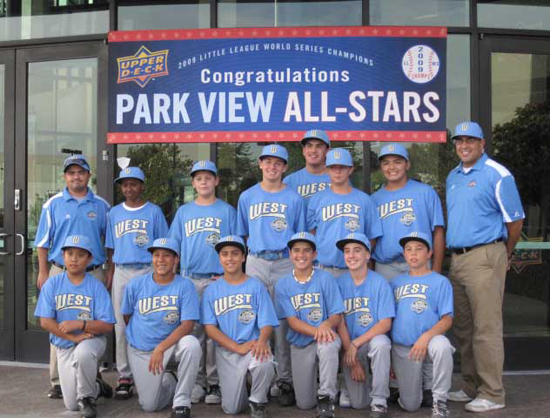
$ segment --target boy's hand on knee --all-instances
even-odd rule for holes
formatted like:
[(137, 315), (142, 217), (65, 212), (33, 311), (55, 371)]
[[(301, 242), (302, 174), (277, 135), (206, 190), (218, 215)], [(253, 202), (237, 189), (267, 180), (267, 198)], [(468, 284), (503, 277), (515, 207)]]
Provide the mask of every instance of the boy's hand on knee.
[(259, 340), (254, 342), (255, 343), (252, 349), (251, 350), (253, 356), (258, 360), (263, 362), (268, 360), (271, 356), (271, 351), (268, 344)]
[(327, 324), (324, 321), (317, 329), (315, 333), (314, 338), (318, 343), (329, 342), (333, 342), (336, 338), (336, 334), (332, 328)]
[(408, 356), (410, 360), (419, 362), (424, 361), (425, 357), (426, 357), (427, 353), (428, 346), (431, 339), (431, 336), (426, 333), (421, 335), (413, 346)]
[(363, 382), (367, 379), (366, 378), (365, 372), (360, 362), (356, 362), (354, 366), (351, 367), (351, 374), (352, 380), (353, 380), (357, 382)]
[(160, 348), (159, 350), (158, 345), (152, 352), (149, 364), (149, 371), (154, 375), (162, 373), (163, 369), (163, 357), (164, 353)]

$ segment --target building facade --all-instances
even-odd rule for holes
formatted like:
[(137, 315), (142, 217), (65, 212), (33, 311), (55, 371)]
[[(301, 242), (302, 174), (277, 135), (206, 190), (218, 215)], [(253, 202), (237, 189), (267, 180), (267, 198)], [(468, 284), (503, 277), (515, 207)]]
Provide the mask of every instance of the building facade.
[[(479, 120), (486, 134), (489, 154), (509, 168), (516, 178), (527, 217), (513, 267), (507, 279), (504, 314), (507, 369), (549, 369), (550, 340), (550, 182), (550, 111), (550, 0), (485, 0), (163, 0), (1, 0), (0, 5), (0, 360), (48, 361), (47, 335), (40, 329), (33, 314), (37, 299), (36, 280), (38, 265), (34, 239), (42, 204), (63, 187), (62, 164), (68, 154), (79, 151), (89, 157), (93, 171), (92, 188), (115, 204), (119, 199), (113, 185), (117, 157), (128, 156), (134, 164), (147, 168), (147, 197), (162, 207), (169, 221), (181, 204), (194, 198), (188, 174), (192, 161), (207, 158), (217, 162), (220, 172), (219, 196), (235, 205), (240, 192), (259, 180), (256, 160), (263, 143), (231, 143), (107, 145), (108, 31), (119, 30), (316, 26), (447, 26), (447, 128), (463, 120)], [(411, 176), (434, 186), (443, 199), (446, 174), (458, 163), (450, 140), (445, 144), (407, 143), (413, 164)], [(355, 186), (371, 193), (383, 183), (375, 157), (383, 143), (350, 141), (341, 145), (351, 148), (357, 167), (353, 180)], [(290, 171), (302, 165), (298, 144), (287, 143), (291, 153)]]

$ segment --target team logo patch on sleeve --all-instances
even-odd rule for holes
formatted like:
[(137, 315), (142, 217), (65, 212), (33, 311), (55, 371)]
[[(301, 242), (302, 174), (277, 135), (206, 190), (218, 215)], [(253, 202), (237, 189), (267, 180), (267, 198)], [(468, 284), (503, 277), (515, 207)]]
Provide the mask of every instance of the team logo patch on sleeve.
[(322, 313), (321, 309), (317, 308), (313, 309), (307, 314), (307, 316), (308, 320), (312, 322), (318, 322), (322, 317)]
[(171, 325), (176, 324), (179, 320), (180, 317), (178, 312), (168, 312), (163, 319), (163, 320), (166, 324)]
[(373, 318), (371, 314), (367, 312), (365, 312), (357, 317), (357, 322), (358, 322), (360, 326), (365, 327), (369, 326), (373, 321)]
[(420, 314), (425, 311), (428, 307), (426, 300), (422, 299), (419, 299), (415, 300), (411, 305), (411, 310), (416, 313), (419, 314)]
[(244, 324), (248, 324), (254, 321), (255, 317), (255, 313), (253, 311), (249, 310), (243, 310), (239, 315), (238, 319), (240, 323)]
[(271, 224), (271, 228), (277, 232), (281, 232), (285, 230), (288, 226), (286, 220), (282, 218), (276, 218)]

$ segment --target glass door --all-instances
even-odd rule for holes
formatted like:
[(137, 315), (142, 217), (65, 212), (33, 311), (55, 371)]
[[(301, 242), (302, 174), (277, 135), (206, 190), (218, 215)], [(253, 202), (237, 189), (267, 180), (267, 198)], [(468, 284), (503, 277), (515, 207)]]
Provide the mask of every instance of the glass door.
[(485, 37), (480, 43), (481, 93), (482, 122), (493, 158), (507, 167), (516, 179), (526, 215), (521, 239), (517, 246), (511, 269), (507, 277), (503, 312), (506, 354), (505, 368), (518, 370), (535, 369), (549, 369), (550, 359), (547, 354), (550, 349), (550, 181), (550, 74), (550, 41), (537, 39), (523, 40), (500, 37)]
[(106, 77), (98, 77), (106, 66), (106, 47), (101, 43), (89, 43), (65, 46), (17, 50), (17, 77), (16, 150), (16, 188), (21, 189), (22, 210), (16, 213), (15, 223), (17, 232), (24, 244), (24, 249), (16, 258), (16, 345), (17, 361), (47, 361), (49, 350), (47, 334), (41, 329), (34, 315), (38, 294), (37, 286), (38, 264), (37, 253), (34, 241), (43, 204), (64, 188), (63, 161), (72, 153), (82, 153), (87, 157), (92, 169), (92, 177), (89, 186), (100, 194), (113, 189), (98, 190), (98, 178), (104, 178), (108, 161), (98, 160), (97, 155), (104, 155), (104, 148), (106, 108), (101, 105), (100, 91), (105, 92)]

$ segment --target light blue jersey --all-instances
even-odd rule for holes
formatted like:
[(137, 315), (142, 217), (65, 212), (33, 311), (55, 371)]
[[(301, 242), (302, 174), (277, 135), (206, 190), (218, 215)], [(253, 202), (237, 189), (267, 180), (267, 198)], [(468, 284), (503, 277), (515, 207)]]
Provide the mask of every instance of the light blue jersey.
[[(116, 322), (110, 296), (104, 285), (87, 272), (81, 284), (76, 285), (72, 283), (65, 272), (49, 278), (42, 287), (34, 315), (41, 318), (54, 318), (58, 324), (64, 321), (73, 320), (89, 321), (97, 320), (112, 324)], [(50, 333), (49, 342), (57, 347), (66, 349), (73, 347), (75, 343)], [(74, 334), (79, 334), (83, 331), (74, 331)]]
[(390, 283), (393, 292), (396, 305), (396, 315), (392, 325), (391, 336), (394, 343), (406, 346), (412, 346), (423, 333), (429, 330), (445, 315), (453, 316), (453, 293), (451, 284), (446, 277), (434, 272), (422, 276), (412, 276), (407, 274), (396, 277)]
[(345, 273), (339, 277), (337, 282), (345, 306), (344, 317), (349, 334), (352, 340), (361, 336), (371, 329), (375, 325), (383, 319), (395, 317), (395, 305), (392, 291), (388, 281), (383, 277), (374, 271), (369, 270), (366, 279), (357, 287), (349, 272)]
[(217, 198), (213, 204), (204, 206), (191, 202), (182, 206), (178, 210), (169, 230), (168, 236), (177, 240), (180, 246), (181, 260), (181, 272), (200, 274), (223, 274), (223, 270), (220, 264), (218, 255), (214, 248), (221, 237), (236, 234), (236, 210), (230, 205)]
[(107, 213), (110, 206), (104, 199), (96, 195), (88, 187), (88, 192), (82, 201), (75, 200), (66, 187), (63, 191), (50, 198), (43, 206), (36, 234), (35, 243), (36, 247), (49, 249), (48, 261), (57, 263), (59, 265), (64, 265), (63, 257), (61, 248), (66, 238), (72, 235), (83, 235), (88, 237), (92, 244), (93, 259), (91, 265), (102, 265), (106, 259), (103, 243), (106, 231), (107, 221)]
[(307, 206), (310, 199), (313, 195), (330, 187), (331, 182), (330, 177), (327, 173), (321, 174), (311, 174), (305, 167), (289, 175), (283, 179), (283, 183), (287, 184), (292, 189), (298, 193), (304, 200), (305, 206), (305, 210), (307, 210)]
[(261, 281), (253, 277), (248, 277), (243, 283), (236, 285), (231, 284), (221, 277), (205, 289), (201, 304), (201, 321), (203, 325), (215, 325), (229, 338), (239, 344), (258, 339), (262, 327), (269, 326), (275, 327), (279, 325), (276, 313), (268, 291)]
[(448, 219), (446, 241), (448, 248), (460, 248), (486, 244), (502, 238), (507, 240), (507, 230), (505, 224), (525, 218), (520, 198), (513, 176), (505, 167), (483, 154), (482, 156), (468, 172), (463, 169), (462, 163), (448, 174), (446, 185), (446, 199)]
[(191, 281), (178, 275), (169, 284), (163, 285), (156, 283), (153, 278), (154, 272), (134, 278), (126, 287), (121, 310), (122, 315), (131, 315), (129, 323), (126, 328), (126, 337), (130, 346), (143, 351), (151, 351), (164, 340), (184, 321), (198, 321), (200, 317), (199, 310), (199, 300), (194, 286)]
[(431, 236), (436, 226), (444, 226), (444, 221), (441, 203), (437, 194), (432, 187), (414, 180), (408, 180), (405, 186), (398, 190), (390, 191), (383, 187), (371, 196), (377, 207), (382, 226), (383, 234), (377, 241), (373, 256), (377, 262), (388, 264), (395, 261), (404, 262), (403, 251), (398, 240), (414, 231), (423, 232)]
[(287, 242), (295, 233), (305, 230), (305, 212), (303, 208), (303, 202), (299, 195), (288, 186), (281, 191), (272, 193), (264, 191), (258, 183), (244, 192), (240, 195), (238, 203), (237, 234), (243, 237), (248, 237), (248, 247), (253, 254), (265, 251), (283, 251), (287, 249)]
[(124, 202), (112, 208), (108, 215), (107, 229), (105, 247), (107, 248), (114, 249), (113, 261), (117, 264), (151, 263), (152, 258), (151, 253), (147, 249), (155, 239), (167, 236), (168, 228), (165, 218), (160, 208), (151, 202), (147, 202), (138, 208), (130, 208)]
[[(331, 316), (344, 312), (344, 306), (334, 277), (329, 273), (318, 269), (314, 269), (313, 275), (310, 280), (304, 283), (300, 283), (294, 278), (293, 274), (286, 276), (279, 281), (276, 286), (276, 307), (278, 316), (281, 320), (290, 317), (294, 317), (315, 327), (317, 327)], [(308, 335), (302, 334), (294, 331), (290, 326), (286, 337), (290, 344), (300, 347), (304, 347), (313, 342), (313, 337)]]
[(316, 230), (318, 260), (321, 265), (328, 267), (346, 268), (342, 251), (336, 247), (336, 242), (351, 233), (363, 233), (371, 240), (379, 237), (382, 233), (382, 227), (373, 201), (367, 194), (353, 187), (351, 192), (344, 195), (334, 193), (331, 189), (315, 194), (309, 202), (307, 213), (307, 230)]

